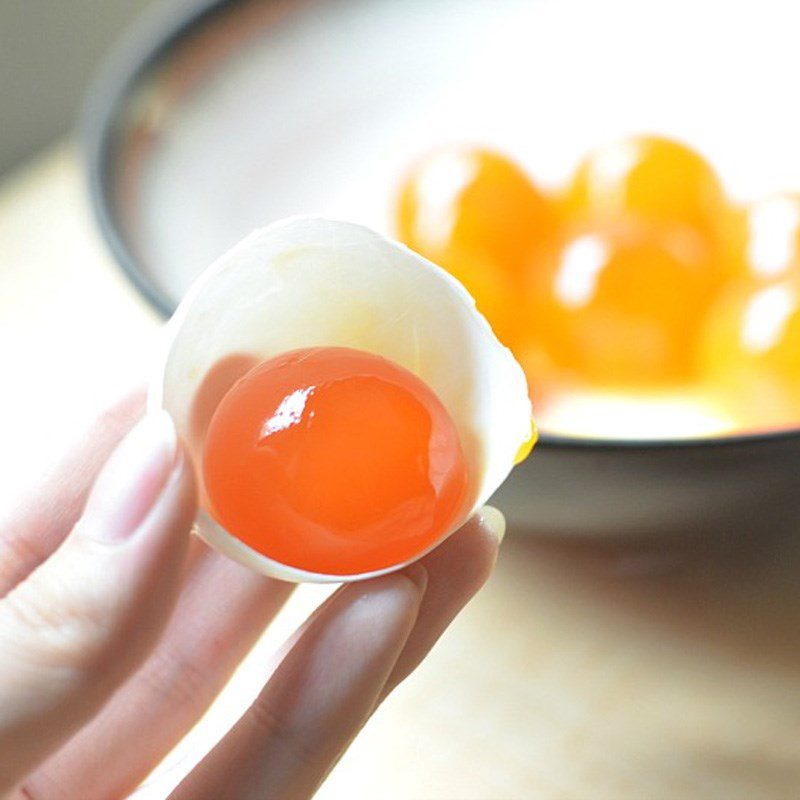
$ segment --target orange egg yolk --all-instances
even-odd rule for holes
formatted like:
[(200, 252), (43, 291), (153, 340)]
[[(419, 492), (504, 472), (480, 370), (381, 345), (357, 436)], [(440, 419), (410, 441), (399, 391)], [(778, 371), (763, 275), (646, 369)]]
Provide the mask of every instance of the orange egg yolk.
[(556, 365), (578, 377), (598, 383), (621, 386), (679, 382), (691, 376), (694, 366), (694, 341), (719, 282), (703, 242), (692, 236), (679, 240), (669, 237), (662, 241), (651, 228), (615, 231), (590, 230), (571, 237), (549, 261), (539, 261), (532, 267), (529, 336), (531, 345), (540, 344)]
[(522, 269), (532, 247), (552, 234), (555, 218), (554, 206), (532, 183), (521, 168), (505, 157), (487, 150), (467, 147), (452, 147), (439, 149), (416, 163), (402, 184), (397, 211), (397, 228), (400, 238), (410, 247), (436, 263), (445, 262), (452, 249), (474, 253), (501, 270), (514, 272)]
[(515, 301), (519, 296), (523, 274), (531, 253), (552, 237), (556, 226), (555, 204), (537, 189), (522, 170), (509, 159), (487, 150), (467, 147), (453, 147), (438, 149), (417, 162), (402, 183), (396, 211), (396, 228), (398, 236), (405, 244), (448, 271), (464, 284), (501, 339), (511, 345), (522, 316), (514, 311)]
[(450, 531), (463, 509), (469, 476), (455, 423), (433, 391), (413, 373), (382, 357), (350, 348), (322, 347), (293, 351), (259, 364), (238, 381), (222, 399), (210, 422), (203, 453), (203, 476), (210, 514), (226, 531), (259, 553), (286, 565), (318, 574), (335, 575), (360, 574), (399, 565), (423, 553)]
[(718, 303), (709, 318), (702, 343), (702, 353), (705, 367), (715, 374), (732, 373), (742, 368), (759, 370), (765, 376), (771, 376), (793, 390), (800, 402), (800, 276), (781, 281), (764, 284), (734, 286)]
[(566, 193), (566, 213), (574, 219), (595, 222), (616, 222), (621, 219), (685, 225), (699, 233), (716, 237), (725, 235), (729, 210), (722, 185), (714, 171), (704, 158), (687, 146), (673, 140), (656, 136), (634, 136), (597, 149), (581, 162)]
[(800, 276), (779, 281), (761, 282), (753, 280), (734, 285), (720, 298), (709, 316), (700, 344), (701, 362), (708, 385), (721, 399), (744, 428), (759, 429), (796, 425), (800, 419)]

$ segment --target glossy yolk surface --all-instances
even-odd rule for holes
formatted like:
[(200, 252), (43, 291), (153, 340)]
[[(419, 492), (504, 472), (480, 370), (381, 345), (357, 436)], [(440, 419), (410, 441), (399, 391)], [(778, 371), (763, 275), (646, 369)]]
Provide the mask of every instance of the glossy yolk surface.
[(537, 263), (532, 274), (530, 321), (531, 344), (541, 344), (557, 366), (590, 381), (613, 385), (629, 385), (678, 382), (690, 376), (694, 366), (694, 341), (718, 284), (706, 247), (696, 237), (660, 239), (652, 228), (630, 228), (614, 232), (601, 230), (581, 233), (569, 239), (550, 261)]
[(722, 185), (711, 166), (696, 152), (679, 142), (656, 136), (635, 136), (598, 149), (589, 154), (579, 166), (566, 195), (566, 213), (574, 219), (596, 222), (615, 222), (622, 219), (685, 225), (704, 235), (724, 236), (729, 223), (729, 210)]
[(702, 355), (705, 367), (714, 375), (732, 374), (742, 370), (749, 370), (760, 377), (774, 380), (796, 395), (796, 400), (800, 402), (800, 277), (795, 276), (786, 280), (764, 284), (742, 284), (735, 286), (722, 297), (709, 317), (702, 343)]
[(515, 321), (521, 317), (511, 311), (521, 289), (522, 276), (533, 251), (553, 236), (557, 218), (554, 204), (535, 187), (521, 169), (508, 159), (490, 151), (465, 146), (439, 149), (416, 163), (402, 185), (397, 206), (396, 227), (399, 238), (410, 247), (450, 272), (466, 286), (503, 341), (514, 335)]
[(731, 287), (719, 300), (709, 317), (700, 345), (701, 362), (707, 383), (744, 428), (780, 428), (800, 422), (800, 278), (796, 277), (770, 282), (751, 280)]
[(440, 540), (450, 530), (462, 508), (467, 485), (467, 469), (456, 427), (445, 408), (426, 384), (405, 369), (381, 357), (354, 349), (333, 347), (298, 350), (259, 364), (238, 381), (220, 402), (209, 425), (203, 457), (203, 476), (211, 514), (227, 531), (253, 549), (281, 563), (312, 572), (333, 575), (357, 574), (394, 566), (413, 558)]
[(554, 206), (532, 183), (521, 169), (505, 157), (487, 150), (464, 147), (439, 149), (419, 161), (411, 170), (401, 188), (397, 211), (397, 228), (399, 236), (408, 246), (436, 263), (446, 261), (451, 251), (473, 252), (500, 270), (517, 271), (523, 268), (531, 248), (552, 234), (555, 218)]
[(745, 215), (745, 244), (743, 258), (745, 273), (751, 277), (770, 280), (783, 277), (793, 271), (800, 273), (800, 194), (784, 193), (770, 196), (748, 208)]

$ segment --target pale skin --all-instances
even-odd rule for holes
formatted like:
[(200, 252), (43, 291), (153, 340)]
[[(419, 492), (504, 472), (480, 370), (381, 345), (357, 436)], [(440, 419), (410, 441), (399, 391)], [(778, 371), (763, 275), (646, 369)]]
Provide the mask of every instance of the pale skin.
[[(129, 397), (98, 419), (76, 448), (22, 501), (0, 510), (0, 796), (20, 800), (102, 800), (127, 796), (197, 721), (290, 594), (292, 586), (257, 575), (214, 552), (189, 533), (197, 504), (193, 470), (166, 414), (142, 416), (142, 397)], [(423, 560), (394, 574), (340, 588), (298, 630), (258, 698), (234, 727), (180, 784), (171, 798), (309, 799), (382, 700), (419, 665), (448, 625), (490, 575), (505, 528), (502, 514), (488, 506)]]

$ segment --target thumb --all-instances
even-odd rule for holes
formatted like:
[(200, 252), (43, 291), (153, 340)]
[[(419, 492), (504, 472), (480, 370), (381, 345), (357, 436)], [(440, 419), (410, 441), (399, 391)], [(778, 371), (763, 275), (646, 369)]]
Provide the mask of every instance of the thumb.
[(116, 450), (96, 481), (81, 519), (56, 553), (0, 602), (0, 794), (11, 787), (90, 718), (122, 682), (138, 667), (157, 639), (174, 605), (195, 509), (195, 491), (192, 471), (177, 441), (173, 422), (161, 411), (142, 420)]

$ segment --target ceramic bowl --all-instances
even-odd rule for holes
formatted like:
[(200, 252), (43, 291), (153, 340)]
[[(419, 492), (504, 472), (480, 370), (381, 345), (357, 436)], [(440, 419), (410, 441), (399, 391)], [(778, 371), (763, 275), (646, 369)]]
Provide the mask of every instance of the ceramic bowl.
[[(90, 96), (84, 118), (91, 194), (102, 232), (119, 265), (154, 306), (166, 317), (201, 269), (251, 229), (292, 213), (326, 213), (390, 231), (392, 189), (410, 159), (437, 143), (468, 140), (490, 143), (516, 156), (545, 184), (563, 181), (579, 155), (599, 141), (632, 131), (653, 130), (687, 138), (708, 153), (735, 195), (745, 197), (800, 183), (800, 162), (793, 147), (800, 138), (800, 117), (790, 113), (794, 74), (800, 74), (800, 52), (790, 38), (799, 14), (790, 0), (735, 4), (699, 0), (643, 4), (634, 0), (538, 2), (534, 0), (444, 0), (434, 3), (418, 0), (209, 0), (159, 9), (133, 30), (104, 67)], [(800, 430), (699, 439), (654, 437), (635, 441), (550, 435), (544, 429), (535, 455), (516, 470), (496, 498), (516, 530), (554, 536), (646, 539), (673, 535), (718, 536), (723, 533), (759, 533), (796, 519), (800, 504)]]

